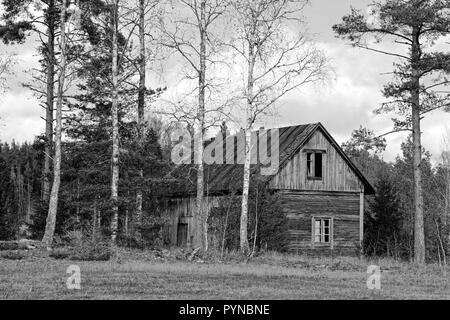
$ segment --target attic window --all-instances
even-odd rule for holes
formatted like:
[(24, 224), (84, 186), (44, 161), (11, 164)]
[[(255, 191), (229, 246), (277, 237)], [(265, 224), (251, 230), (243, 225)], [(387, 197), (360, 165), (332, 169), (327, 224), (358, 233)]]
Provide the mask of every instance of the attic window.
[(308, 151), (307, 154), (307, 175), (308, 179), (310, 179), (321, 180), (323, 176), (323, 152), (319, 151)]

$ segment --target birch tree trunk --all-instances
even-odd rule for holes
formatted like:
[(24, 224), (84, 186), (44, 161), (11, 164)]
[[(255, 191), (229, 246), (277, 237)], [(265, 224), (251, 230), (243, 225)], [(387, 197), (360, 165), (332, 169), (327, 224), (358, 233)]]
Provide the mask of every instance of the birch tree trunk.
[(114, 244), (116, 241), (118, 230), (118, 194), (119, 172), (119, 130), (118, 107), (118, 8), (119, 0), (114, 0), (112, 16), (113, 39), (112, 40), (112, 100), (111, 112), (112, 122), (112, 162), (111, 166), (112, 170), (111, 179), (111, 197), (112, 207), (111, 230), (111, 240)]
[(425, 251), (424, 228), (423, 203), (423, 197), (421, 175), (421, 163), (422, 157), (420, 111), (420, 84), (419, 71), (416, 67), (420, 59), (420, 54), (419, 31), (415, 28), (413, 31), (413, 41), (411, 54), (412, 62), (412, 87), (411, 91), (412, 105), (412, 118), (413, 140), (413, 165), (414, 187), (414, 208), (415, 212), (414, 231), (414, 262), (421, 265), (425, 263)]
[(240, 223), (240, 249), (243, 254), (248, 255), (250, 250), (248, 239), (248, 201), (250, 181), (251, 148), (251, 129), (253, 122), (252, 112), (253, 104), (254, 76), (255, 57), (254, 53), (255, 47), (254, 49), (253, 41), (249, 41), (249, 57), (248, 64), (247, 87), (247, 127), (245, 131), (245, 156), (244, 171), (243, 184), (242, 201)]
[(53, 153), (53, 113), (54, 91), (55, 69), (54, 65), (55, 63), (55, 22), (54, 20), (55, 0), (49, 0), (48, 7), (49, 14), (47, 36), (47, 64), (46, 87), (46, 123), (45, 136), (46, 140), (45, 147), (44, 168), (43, 173), (43, 181), (42, 200), (45, 202), (49, 201), (50, 193), (51, 160), (51, 156)]
[(60, 72), (58, 82), (57, 104), (56, 115), (56, 123), (55, 146), (53, 182), (51, 190), (48, 213), (46, 221), (46, 226), (44, 235), (42, 241), (46, 246), (49, 249), (52, 245), (56, 222), (56, 218), (58, 206), (58, 197), (60, 184), (61, 164), (61, 151), (62, 129), (62, 108), (64, 88), (66, 65), (66, 34), (65, 29), (66, 7), (66, 0), (62, 0), (61, 17), (60, 27), (61, 31), (61, 39), (60, 43), (61, 49), (61, 61)]
[[(139, 36), (140, 56), (139, 79), (138, 102), (138, 117), (137, 121), (138, 129), (138, 136), (140, 147), (142, 148), (143, 141), (144, 137), (144, 123), (145, 101), (145, 95), (146, 89), (145, 85), (146, 77), (146, 63), (145, 38), (145, 0), (139, 0)], [(141, 187), (137, 190), (136, 201), (136, 211), (133, 232), (136, 237), (140, 238), (139, 226), (141, 225), (142, 219), (143, 196)], [(139, 174), (140, 178), (143, 179), (143, 171), (144, 170), (140, 169)]]
[[(195, 90), (196, 108), (194, 118), (191, 113), (191, 101), (186, 106), (176, 103), (173, 113), (169, 111), (179, 122), (180, 116), (188, 120), (187, 129), (194, 128), (192, 135), (194, 136), (194, 160), (197, 171), (196, 192), (196, 201), (192, 225), (189, 230), (188, 243), (189, 247), (202, 249), (204, 251), (208, 250), (208, 212), (205, 202), (205, 186), (203, 154), (204, 153), (203, 136), (206, 130), (207, 119), (205, 114), (216, 114), (225, 107), (221, 105), (216, 108), (206, 110), (206, 100), (205, 91), (208, 86), (217, 87), (214, 83), (207, 83), (206, 74), (210, 67), (219, 62), (215, 60), (218, 47), (224, 45), (216, 40), (216, 33), (211, 31), (213, 26), (226, 11), (229, 1), (217, 0), (190, 0), (174, 2), (172, 3), (180, 3), (181, 7), (172, 6), (173, 16), (166, 19), (161, 19), (161, 27), (165, 40), (165, 46), (177, 52), (183, 60), (187, 63), (192, 74), (186, 75), (185, 79), (192, 80), (198, 77)], [(214, 116), (211, 121), (215, 122)], [(189, 95), (194, 92), (190, 90)]]
[(206, 8), (206, 0), (202, 0), (200, 6), (200, 22), (199, 26), (200, 38), (200, 49), (199, 56), (200, 60), (199, 69), (199, 96), (198, 119), (199, 123), (196, 140), (197, 156), (197, 164), (198, 168), (197, 175), (197, 183), (196, 220), (196, 230), (194, 234), (194, 247), (200, 247), (206, 252), (208, 248), (208, 237), (207, 233), (208, 229), (207, 220), (207, 213), (204, 209), (204, 176), (203, 153), (204, 149), (203, 144), (203, 138), (205, 122), (205, 101), (206, 49), (206, 32), (205, 28), (206, 24), (205, 20)]
[(450, 162), (448, 162), (446, 168), (446, 189), (445, 210), (445, 218), (447, 230), (447, 256), (449, 256), (450, 254), (450, 227), (449, 229), (450, 221)]

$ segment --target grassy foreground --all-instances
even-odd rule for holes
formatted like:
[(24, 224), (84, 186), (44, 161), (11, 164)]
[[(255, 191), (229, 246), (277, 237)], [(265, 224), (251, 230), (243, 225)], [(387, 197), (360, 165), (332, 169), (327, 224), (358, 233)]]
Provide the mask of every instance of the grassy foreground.
[[(107, 262), (90, 262), (55, 260), (44, 255), (33, 254), (19, 260), (0, 259), (0, 299), (450, 299), (450, 278), (447, 274), (450, 269), (445, 270), (435, 265), (418, 268), (407, 264), (384, 260), (378, 261), (367, 261), (354, 258), (311, 258), (274, 254), (258, 257), (247, 263), (237, 261), (224, 263), (216, 262), (195, 262), (149, 258), (144, 255), (123, 254)], [(368, 278), (367, 267), (372, 264), (381, 266), (381, 290), (368, 290), (366, 284)], [(69, 265), (79, 265), (81, 272), (81, 290), (67, 290), (66, 281), (69, 276), (66, 272)]]

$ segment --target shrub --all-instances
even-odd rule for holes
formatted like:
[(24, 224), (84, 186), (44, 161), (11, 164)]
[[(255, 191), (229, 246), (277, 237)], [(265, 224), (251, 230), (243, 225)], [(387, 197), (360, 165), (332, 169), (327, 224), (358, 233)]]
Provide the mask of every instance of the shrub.
[(64, 246), (54, 249), (49, 256), (58, 259), (65, 259), (87, 261), (106, 261), (110, 259), (112, 254), (110, 243), (102, 239), (97, 240), (91, 237), (84, 236), (80, 231), (70, 231), (63, 237), (64, 241)]
[(162, 232), (163, 226), (168, 223), (167, 217), (163, 217), (150, 215), (147, 215), (143, 217), (142, 223), (139, 227), (140, 234), (142, 235), (142, 239), (144, 247), (160, 247), (163, 243), (163, 236)]
[(70, 255), (70, 259), (74, 260), (89, 261), (108, 261), (111, 257), (111, 249), (109, 243), (103, 242), (98, 242), (86, 241), (81, 245), (76, 247), (72, 250), (72, 254)]
[(78, 230), (70, 230), (72, 231), (68, 231), (62, 238), (62, 243), (66, 243), (71, 246), (77, 247), (78, 246), (82, 246), (84, 241), (88, 239), (83, 233), (82, 231)]
[[(251, 248), (253, 247), (255, 236), (255, 225), (257, 225), (256, 232), (256, 247), (260, 250), (270, 250), (282, 252), (286, 251), (288, 221), (282, 210), (280, 199), (278, 195), (271, 193), (266, 189), (261, 186), (257, 193), (254, 187), (250, 192), (248, 206), (248, 237)], [(230, 196), (221, 200), (218, 207), (211, 210), (210, 219), (210, 232), (213, 238), (211, 242), (218, 248), (222, 248), (223, 235), (225, 230), (225, 249), (232, 251), (239, 249), (239, 237), (241, 206), (241, 197)], [(258, 215), (256, 224), (256, 211)]]
[(130, 234), (119, 234), (117, 238), (117, 243), (120, 247), (124, 247), (136, 249), (153, 248), (160, 248), (163, 244), (163, 236), (162, 231), (163, 227), (167, 224), (167, 217), (160, 217), (156, 215), (151, 215), (147, 214), (142, 217), (142, 220), (139, 225), (135, 227), (140, 235), (131, 231)]
[(55, 259), (68, 259), (70, 258), (71, 252), (70, 248), (57, 248), (55, 249), (54, 249), (50, 252), (49, 256)]
[(119, 234), (117, 237), (117, 242), (118, 246), (127, 248), (138, 249), (143, 249), (144, 247), (144, 241), (140, 238), (137, 237), (133, 235)]
[(19, 242), (11, 241), (4, 241), (0, 242), (0, 251), (17, 250), (19, 246), (18, 243)]
[(20, 260), (24, 258), (24, 255), (18, 251), (6, 251), (1, 254), (1, 256), (3, 259), (14, 260)]

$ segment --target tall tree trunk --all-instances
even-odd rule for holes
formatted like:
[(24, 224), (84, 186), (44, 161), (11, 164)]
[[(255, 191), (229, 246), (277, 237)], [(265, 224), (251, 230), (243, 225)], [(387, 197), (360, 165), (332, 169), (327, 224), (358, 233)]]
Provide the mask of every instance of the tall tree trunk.
[(250, 183), (251, 148), (251, 129), (253, 121), (252, 116), (254, 81), (254, 67), (255, 65), (254, 46), (251, 40), (249, 46), (249, 56), (247, 82), (247, 105), (246, 110), (247, 120), (247, 127), (245, 131), (245, 154), (244, 173), (243, 182), (242, 201), (240, 223), (240, 249), (243, 254), (248, 255), (250, 250), (248, 239), (248, 202)]
[(206, 64), (206, 23), (205, 18), (206, 4), (206, 0), (202, 0), (200, 10), (201, 18), (199, 31), (200, 33), (200, 47), (199, 90), (199, 96), (198, 117), (199, 125), (196, 139), (197, 157), (197, 165), (198, 169), (197, 174), (197, 188), (196, 217), (195, 219), (196, 223), (194, 235), (194, 246), (203, 248), (205, 252), (208, 248), (208, 237), (207, 233), (208, 229), (207, 213), (204, 207), (204, 175), (203, 154), (204, 148), (203, 143), (203, 139), (205, 120), (205, 110)]
[(97, 202), (98, 201), (94, 200), (93, 207), (93, 212), (92, 229), (92, 238), (93, 238), (95, 242), (96, 240), (98, 226), (97, 228)]
[(423, 197), (421, 173), (421, 164), (422, 156), (421, 138), (420, 111), (418, 106), (414, 102), (413, 111), (413, 139), (414, 153), (413, 157), (414, 183), (414, 206), (415, 212), (414, 235), (414, 252), (415, 262), (418, 264), (425, 264), (425, 251), (424, 228), (423, 203)]
[(32, 189), (30, 181), (30, 177), (28, 175), (27, 182), (27, 204), (26, 223), (29, 224), (30, 224), (31, 220), (31, 214), (32, 208), (31, 199)]
[(112, 170), (111, 179), (111, 197), (112, 207), (111, 230), (111, 240), (114, 244), (116, 241), (118, 230), (118, 194), (119, 172), (119, 137), (118, 100), (118, 8), (119, 0), (114, 0), (112, 16), (113, 39), (112, 40), (112, 80), (113, 84), (112, 91), (112, 104), (111, 108), (112, 126), (112, 162), (111, 166)]
[(248, 255), (250, 249), (248, 239), (248, 202), (250, 182), (250, 174), (251, 154), (250, 150), (251, 146), (251, 131), (247, 128), (245, 131), (245, 155), (244, 172), (243, 181), (242, 202), (241, 206), (240, 229), (240, 249), (243, 254)]
[(450, 162), (448, 162), (446, 168), (446, 192), (445, 207), (446, 209), (445, 218), (447, 230), (447, 256), (449, 256), (450, 254), (450, 203)]
[[(143, 146), (144, 132), (144, 123), (145, 101), (145, 96), (146, 88), (145, 84), (146, 78), (146, 62), (145, 39), (145, 0), (139, 0), (139, 32), (140, 54), (140, 64), (139, 73), (140, 77), (139, 81), (138, 104), (138, 117), (137, 121), (138, 127), (138, 137), (141, 150)], [(136, 237), (140, 238), (140, 233), (137, 228), (141, 225), (142, 217), (143, 198), (141, 186), (139, 187), (136, 197), (136, 213), (134, 225), (134, 233)], [(140, 178), (143, 179), (143, 170), (140, 168), (139, 173)]]
[(256, 186), (255, 209), (255, 224), (254, 231), (253, 246), (251, 256), (253, 257), (256, 251), (257, 238), (258, 232), (258, 220), (259, 216), (258, 211), (259, 191), (259, 186)]
[(414, 262), (421, 265), (425, 263), (425, 251), (424, 228), (423, 203), (423, 197), (421, 175), (421, 164), (422, 156), (421, 135), (420, 102), (420, 78), (417, 66), (420, 59), (420, 51), (419, 34), (418, 30), (413, 30), (413, 41), (411, 54), (412, 62), (412, 87), (411, 91), (412, 105), (413, 152), (413, 165), (414, 187), (414, 208), (415, 212), (414, 227)]
[(64, 88), (66, 65), (66, 35), (65, 28), (66, 6), (66, 0), (62, 0), (60, 28), (61, 36), (60, 44), (61, 48), (61, 59), (60, 72), (58, 82), (57, 105), (56, 116), (55, 151), (53, 169), (54, 169), (53, 176), (53, 183), (52, 185), (45, 231), (42, 241), (48, 249), (52, 245), (56, 222), (56, 218), (58, 205), (58, 197), (60, 184), (61, 162), (61, 151), (62, 129), (62, 108)]
[(44, 168), (43, 173), (43, 180), (42, 199), (45, 203), (49, 201), (50, 193), (51, 164), (52, 160), (51, 156), (53, 153), (53, 105), (54, 99), (55, 61), (55, 21), (54, 17), (55, 7), (55, 0), (49, 0), (48, 7), (48, 12), (47, 49), (47, 58), (46, 93), (46, 123), (45, 136), (46, 140), (45, 147)]

